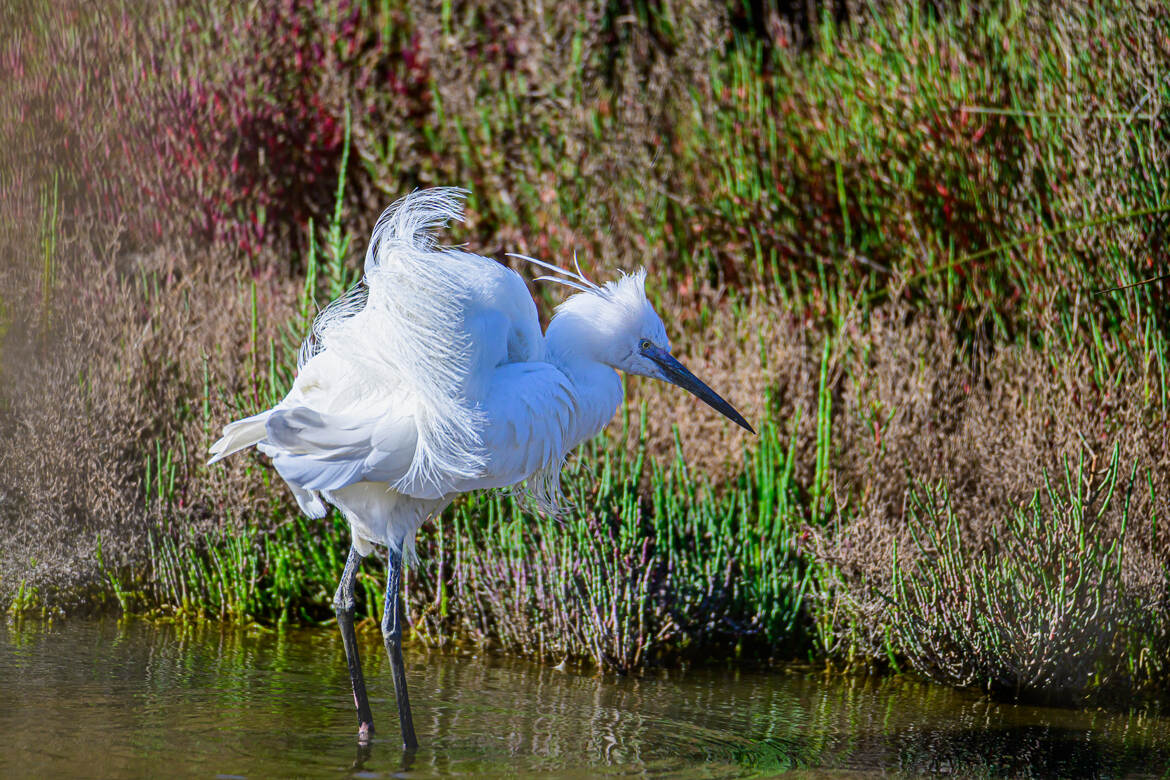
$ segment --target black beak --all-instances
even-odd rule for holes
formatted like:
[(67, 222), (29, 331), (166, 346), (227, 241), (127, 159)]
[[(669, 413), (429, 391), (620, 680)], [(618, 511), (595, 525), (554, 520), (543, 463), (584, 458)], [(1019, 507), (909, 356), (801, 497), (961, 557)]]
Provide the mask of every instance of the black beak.
[(641, 354), (654, 361), (662, 370), (667, 380), (691, 393), (725, 416), (751, 433), (756, 433), (739, 412), (725, 400), (693, 374), (668, 352), (652, 345), (641, 348)]

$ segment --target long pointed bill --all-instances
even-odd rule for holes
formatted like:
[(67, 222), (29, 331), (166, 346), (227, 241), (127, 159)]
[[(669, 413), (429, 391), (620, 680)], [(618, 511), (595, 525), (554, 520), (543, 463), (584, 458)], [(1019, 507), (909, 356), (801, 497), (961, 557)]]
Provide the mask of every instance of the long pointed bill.
[(754, 430), (736, 409), (692, 373), (669, 353), (655, 346), (649, 346), (641, 350), (642, 354), (656, 363), (662, 370), (667, 380), (691, 393), (722, 414), (751, 433), (755, 434)]

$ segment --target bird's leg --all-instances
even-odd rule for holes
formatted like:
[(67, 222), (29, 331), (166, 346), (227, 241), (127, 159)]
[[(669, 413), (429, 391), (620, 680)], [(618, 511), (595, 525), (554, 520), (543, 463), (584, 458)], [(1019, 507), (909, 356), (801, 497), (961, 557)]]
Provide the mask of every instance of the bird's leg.
[(353, 620), (355, 607), (354, 588), (356, 577), (362, 558), (355, 547), (351, 547), (335, 597), (334, 604), (338, 625), (340, 629), (353, 691), (354, 701), (359, 721), (359, 742), (367, 742), (374, 731), (371, 709), (369, 704), (357, 646)]
[(401, 644), (402, 637), (400, 591), (401, 587), (402, 561), (401, 550), (397, 551), (390, 549), (388, 554), (387, 577), (387, 585), (382, 629), (385, 645), (390, 662), (400, 720), (404, 750), (414, 750), (419, 746), (415, 735), (407, 690)]

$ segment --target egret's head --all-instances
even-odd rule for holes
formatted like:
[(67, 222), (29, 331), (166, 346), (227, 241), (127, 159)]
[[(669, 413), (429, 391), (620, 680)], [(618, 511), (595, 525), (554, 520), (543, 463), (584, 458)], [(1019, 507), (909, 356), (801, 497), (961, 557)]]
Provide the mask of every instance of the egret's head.
[(663, 323), (645, 293), (645, 269), (599, 286), (587, 280), (579, 271), (572, 273), (529, 258), (523, 258), (561, 274), (539, 278), (559, 282), (580, 291), (558, 306), (549, 328), (549, 337), (581, 357), (597, 361), (626, 372), (669, 382), (685, 389), (748, 431), (755, 432), (738, 411), (682, 365), (671, 353), (671, 345)]

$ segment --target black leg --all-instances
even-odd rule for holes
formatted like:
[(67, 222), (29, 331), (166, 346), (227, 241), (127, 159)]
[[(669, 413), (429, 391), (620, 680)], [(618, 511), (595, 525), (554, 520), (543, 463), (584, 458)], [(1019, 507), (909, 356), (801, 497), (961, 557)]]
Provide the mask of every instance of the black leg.
[(362, 557), (355, 548), (351, 547), (334, 602), (336, 616), (342, 636), (359, 724), (358, 742), (367, 742), (374, 731), (372, 716), (368, 699), (357, 646), (353, 620), (355, 607), (354, 588), (357, 573)]
[(402, 635), (400, 593), (401, 588), (402, 558), (401, 552), (390, 550), (388, 555), (387, 576), (387, 585), (382, 630), (386, 649), (389, 657), (400, 720), (404, 750), (414, 750), (419, 746), (414, 730), (405, 677), (405, 673), (401, 648), (401, 639)]

